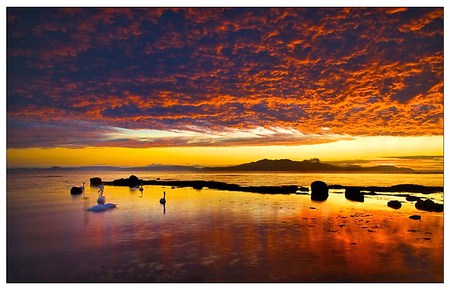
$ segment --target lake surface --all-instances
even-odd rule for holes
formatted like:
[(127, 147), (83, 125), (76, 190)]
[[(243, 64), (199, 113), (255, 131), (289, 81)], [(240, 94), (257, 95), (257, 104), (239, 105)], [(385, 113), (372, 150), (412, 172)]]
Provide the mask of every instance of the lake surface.
[[(96, 204), (98, 188), (89, 186), (89, 177), (100, 176), (105, 182), (135, 174), (141, 179), (181, 180), (212, 180), (243, 185), (291, 185), (308, 186), (313, 180), (322, 180), (330, 184), (369, 186), (386, 186), (403, 183), (437, 186), (443, 186), (443, 175), (435, 174), (311, 174), (287, 173), (194, 173), (91, 171), (7, 171), (7, 282), (443, 282), (443, 214), (415, 210), (414, 203), (393, 195), (367, 196), (363, 203), (346, 200), (342, 190), (331, 191), (328, 199), (323, 202), (313, 202), (308, 195), (259, 194), (202, 189), (144, 186), (144, 193), (125, 187), (105, 186), (106, 202), (117, 203), (117, 208), (102, 213), (88, 212), (88, 208)], [(85, 195), (70, 196), (70, 187), (86, 182)], [(387, 207), (386, 202), (393, 199), (401, 201), (403, 205), (398, 211)], [(443, 192), (426, 196), (442, 204)], [(165, 208), (158, 203), (164, 190), (168, 195)], [(421, 221), (409, 219), (412, 214), (421, 214)]]

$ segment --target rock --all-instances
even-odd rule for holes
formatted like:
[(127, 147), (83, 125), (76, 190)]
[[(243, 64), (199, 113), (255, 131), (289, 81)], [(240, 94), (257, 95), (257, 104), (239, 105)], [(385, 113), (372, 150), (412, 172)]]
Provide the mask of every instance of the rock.
[(297, 190), (298, 192), (302, 192), (309, 193), (309, 188), (301, 186), (301, 188), (300, 186)]
[(408, 218), (415, 220), (420, 220), (421, 218), (421, 216), (419, 215), (412, 215)]
[(429, 199), (425, 199), (427, 200), (418, 200), (415, 205), (416, 208), (420, 210), (434, 212), (443, 212), (443, 204), (439, 204)]
[(129, 178), (125, 179), (126, 178), (117, 179), (112, 182), (103, 182), (107, 185), (122, 186), (127, 186), (131, 188), (135, 187), (139, 187), (139, 185), (143, 183), (143, 181), (138, 179), (136, 176), (132, 175)]
[(327, 199), (328, 197), (328, 187), (326, 183), (322, 181), (315, 181), (311, 183), (311, 199), (315, 201), (323, 201)]
[[(278, 186), (241, 186), (234, 184), (228, 184), (223, 182), (211, 181), (175, 181), (177, 180), (167, 181), (149, 180), (147, 181), (139, 180), (139, 184), (148, 185), (173, 186), (171, 188), (182, 187), (192, 187), (198, 189), (206, 188), (213, 189), (233, 191), (239, 191), (259, 193), (276, 194), (293, 194), (297, 192), (298, 186), (294, 185)], [(103, 182), (107, 185), (118, 186), (130, 186), (130, 182), (129, 179), (120, 178), (113, 181), (109, 181)]]
[(102, 184), (102, 179), (99, 177), (92, 177), (94, 178), (90, 178), (90, 185), (93, 186), (98, 186)]
[(81, 187), (72, 187), (70, 191), (70, 194), (74, 195), (78, 194), (82, 194), (83, 190)]
[(420, 197), (408, 195), (406, 198), (407, 201), (416, 201), (420, 200)]
[(194, 186), (193, 184), (193, 189), (200, 190), (204, 189), (203, 188), (203, 185), (199, 184), (195, 184)]
[(128, 179), (129, 184), (127, 185), (130, 187), (135, 187), (139, 186), (140, 181), (139, 178), (134, 175), (131, 175)]
[(357, 188), (350, 187), (345, 190), (345, 198), (349, 200), (361, 202), (364, 202), (364, 195), (360, 192), (361, 191)]
[(392, 208), (395, 209), (400, 209), (402, 205), (399, 201), (395, 200), (391, 200), (393, 201), (389, 201), (387, 204), (387, 206)]

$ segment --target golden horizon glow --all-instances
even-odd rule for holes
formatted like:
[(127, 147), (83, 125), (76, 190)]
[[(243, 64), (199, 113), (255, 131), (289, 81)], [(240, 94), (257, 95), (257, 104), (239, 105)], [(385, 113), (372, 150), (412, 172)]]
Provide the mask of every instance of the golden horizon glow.
[[(372, 160), (392, 156), (443, 156), (443, 136), (397, 137), (378, 136), (374, 137), (356, 137), (351, 140), (342, 140), (331, 143), (316, 144), (293, 146), (246, 146), (224, 147), (168, 147), (146, 148), (98, 147), (72, 148), (27, 148), (23, 149), (7, 148), (7, 168), (13, 168), (22, 167), (81, 166), (104, 165), (113, 166), (145, 166), (153, 164), (174, 165), (225, 166), (240, 164), (266, 158), (271, 159), (288, 159), (300, 161), (305, 159), (318, 158), (324, 161), (363, 160)], [(410, 162), (410, 166), (414, 166), (414, 162)]]

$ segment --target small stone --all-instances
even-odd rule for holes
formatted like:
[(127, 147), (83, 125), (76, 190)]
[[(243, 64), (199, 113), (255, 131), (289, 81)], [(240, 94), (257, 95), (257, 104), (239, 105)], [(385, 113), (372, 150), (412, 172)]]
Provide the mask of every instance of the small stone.
[(419, 215), (411, 215), (409, 218), (413, 220), (420, 220), (421, 218), (421, 216)]

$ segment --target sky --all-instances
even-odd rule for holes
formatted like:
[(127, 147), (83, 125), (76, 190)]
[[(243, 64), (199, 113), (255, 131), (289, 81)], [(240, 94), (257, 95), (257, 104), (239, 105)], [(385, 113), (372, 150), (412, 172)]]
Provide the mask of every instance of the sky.
[(152, 164), (207, 165), (232, 165), (264, 158), (300, 160), (314, 158), (337, 163), (366, 165), (389, 164), (421, 169), (442, 169), (444, 121), (444, 71), (443, 8), (420, 7), (412, 8), (385, 7), (363, 8), (328, 7), (314, 8), (173, 8), (9, 8), (7, 12), (7, 100), (6, 104), (7, 167), (104, 165), (141, 166)]

